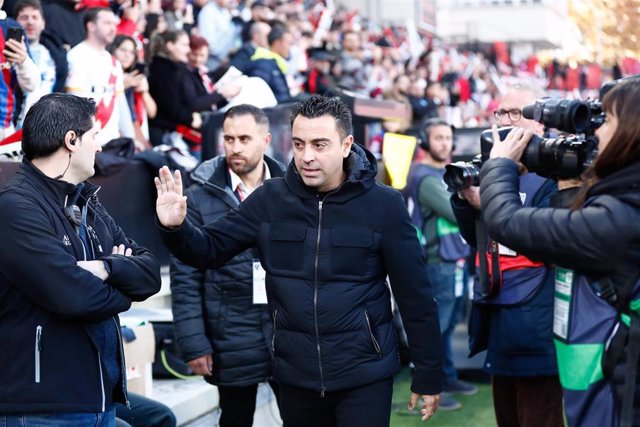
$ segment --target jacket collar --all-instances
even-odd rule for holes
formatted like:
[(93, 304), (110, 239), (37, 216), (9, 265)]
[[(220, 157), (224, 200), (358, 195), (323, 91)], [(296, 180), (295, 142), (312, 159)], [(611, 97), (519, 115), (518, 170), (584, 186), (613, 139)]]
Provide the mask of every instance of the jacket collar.
[(587, 199), (600, 195), (607, 194), (611, 195), (635, 193), (640, 195), (640, 162), (636, 162), (617, 171), (594, 184), (589, 190), (586, 196)]
[[(336, 189), (328, 193), (328, 196), (332, 202), (344, 202), (364, 192), (370, 188), (375, 184), (375, 178), (377, 174), (377, 162), (373, 154), (365, 148), (355, 143), (351, 147), (351, 151), (348, 157), (343, 161), (343, 167), (346, 172), (347, 176), (346, 180)], [(294, 159), (292, 159), (285, 175), (285, 181), (287, 185), (293, 192), (302, 197), (307, 198), (311, 197), (316, 198), (318, 194), (317, 190), (305, 185), (296, 167)]]
[[(55, 200), (56, 204), (64, 207), (67, 198), (74, 194), (78, 186), (74, 184), (61, 180), (51, 178), (47, 176), (35, 166), (32, 162), (23, 157), (23, 163), (16, 173), (24, 176), (33, 181), (47, 194)], [(85, 181), (81, 192), (82, 204), (84, 204), (88, 199), (99, 191), (100, 187)]]
[[(213, 192), (218, 195), (224, 194), (235, 199), (230, 184), (230, 180), (228, 172), (228, 166), (225, 156), (222, 155), (206, 161), (201, 164), (192, 172), (191, 177), (194, 182)], [(284, 165), (278, 161), (266, 155), (264, 157), (265, 164), (268, 168), (272, 178), (281, 177), (284, 175)]]

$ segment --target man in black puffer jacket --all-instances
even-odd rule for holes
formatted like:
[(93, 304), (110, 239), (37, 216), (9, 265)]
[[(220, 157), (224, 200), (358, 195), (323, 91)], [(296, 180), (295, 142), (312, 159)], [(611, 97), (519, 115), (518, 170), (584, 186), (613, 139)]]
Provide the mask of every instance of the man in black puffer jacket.
[(441, 348), (437, 309), (427, 278), (419, 242), (400, 193), (375, 181), (377, 170), (374, 155), (353, 143), (350, 111), (339, 99), (314, 96), (295, 107), (292, 122), (293, 159), (284, 177), (268, 180), (239, 206), (221, 219), (201, 227), (186, 219), (187, 204), (182, 192), (180, 176), (163, 167), (155, 181), (158, 192), (157, 212), (164, 240), (173, 254), (183, 261), (199, 268), (218, 268), (243, 250), (257, 246), (260, 260), (266, 271), (266, 288), (274, 329), (271, 344), (273, 373), (280, 386), (280, 409), (285, 426), (389, 426), (393, 376), (400, 368), (397, 339), (393, 325), (387, 276), (401, 311), (409, 342), (410, 356), (415, 366), (409, 408), (413, 409), (420, 397), (425, 401), (420, 412), (424, 421), (435, 413), (442, 388)]
[[(246, 250), (218, 269), (205, 270), (191, 267), (173, 258), (171, 265), (172, 308), (177, 341), (185, 359), (196, 374), (205, 376), (206, 381), (218, 386), (221, 412), (220, 426), (252, 426), (254, 413), (250, 408), (255, 408), (257, 387), (259, 383), (269, 380), (271, 375), (269, 343), (273, 332), (265, 295), (261, 300), (254, 301), (253, 261), (258, 259), (255, 250)], [(203, 225), (218, 219), (234, 208), (266, 179), (283, 176), (285, 166), (264, 154), (270, 143), (269, 119), (261, 109), (249, 105), (240, 105), (227, 110), (223, 122), (225, 156), (219, 156), (200, 165), (191, 175), (194, 184), (186, 191), (191, 201), (187, 215), (194, 224)], [(278, 388), (272, 383), (276, 395)]]

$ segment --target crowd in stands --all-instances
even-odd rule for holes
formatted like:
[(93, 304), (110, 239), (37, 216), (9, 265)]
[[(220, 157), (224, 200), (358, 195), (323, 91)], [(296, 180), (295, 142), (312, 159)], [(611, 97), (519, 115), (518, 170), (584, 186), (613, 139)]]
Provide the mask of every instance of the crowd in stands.
[[(249, 0), (237, 2), (229, 0), (9, 0), (2, 6), (8, 17), (1, 21), (5, 39), (9, 27), (20, 25), (24, 30), (27, 55), (15, 55), (8, 47), (0, 53), (0, 62), (14, 65), (13, 72), (4, 74), (4, 137), (19, 129), (26, 110), (41, 96), (52, 91), (65, 91), (97, 99), (104, 143), (117, 137), (132, 137), (138, 151), (162, 144), (180, 144), (198, 159), (202, 125), (208, 115), (245, 101), (264, 108), (301, 99), (313, 93), (332, 95), (340, 93), (404, 103), (412, 118), (386, 122), (385, 130), (400, 132), (431, 117), (440, 117), (457, 127), (483, 127), (493, 122), (493, 115), (504, 89), (513, 79), (533, 80), (550, 89), (552, 94), (571, 98), (595, 96), (601, 82), (625, 73), (618, 65), (610, 70), (591, 64), (571, 66), (554, 61), (543, 66), (535, 56), (513, 63), (504, 44), (472, 49), (455, 48), (412, 28), (374, 25), (355, 11), (333, 6), (333, 2), (285, 0)], [(33, 79), (35, 66), (39, 69), (40, 83), (35, 85)]]

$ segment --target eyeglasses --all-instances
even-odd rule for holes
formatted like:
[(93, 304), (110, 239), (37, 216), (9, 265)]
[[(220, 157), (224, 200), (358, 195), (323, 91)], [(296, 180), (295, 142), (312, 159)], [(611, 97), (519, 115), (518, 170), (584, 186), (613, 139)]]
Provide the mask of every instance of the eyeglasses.
[(522, 110), (520, 109), (513, 109), (509, 110), (499, 109), (494, 112), (494, 116), (497, 121), (500, 121), (508, 115), (509, 119), (513, 122), (515, 122), (521, 119), (522, 115)]

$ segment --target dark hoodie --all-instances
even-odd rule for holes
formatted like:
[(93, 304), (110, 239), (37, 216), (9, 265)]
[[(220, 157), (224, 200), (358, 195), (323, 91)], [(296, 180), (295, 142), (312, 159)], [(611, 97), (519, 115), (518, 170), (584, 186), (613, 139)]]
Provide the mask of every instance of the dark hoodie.
[(437, 309), (428, 282), (419, 244), (400, 193), (375, 181), (377, 171), (376, 160), (370, 152), (354, 144), (345, 163), (346, 181), (336, 189), (322, 196), (304, 184), (292, 161), (284, 178), (270, 179), (227, 216), (201, 228), (195, 226), (188, 220), (174, 230), (163, 230), (163, 238), (173, 254), (186, 263), (202, 268), (217, 268), (246, 248), (257, 246), (261, 263), (267, 272), (267, 292), (274, 333), (271, 342), (274, 378), (279, 382), (319, 392), (341, 390), (376, 382), (394, 375), (400, 368), (396, 334), (393, 326), (387, 275), (401, 311), (409, 342), (411, 360), (416, 366), (411, 390), (423, 394), (438, 394), (441, 390), (441, 351)]

